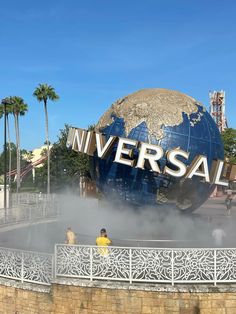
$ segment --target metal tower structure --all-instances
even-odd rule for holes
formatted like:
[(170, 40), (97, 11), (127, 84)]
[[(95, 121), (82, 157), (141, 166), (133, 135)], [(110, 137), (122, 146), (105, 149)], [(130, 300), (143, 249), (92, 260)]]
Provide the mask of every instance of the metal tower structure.
[(222, 91), (217, 91), (209, 92), (210, 104), (210, 113), (216, 124), (221, 134), (228, 126), (227, 125), (227, 121), (225, 115), (225, 91), (221, 90)]

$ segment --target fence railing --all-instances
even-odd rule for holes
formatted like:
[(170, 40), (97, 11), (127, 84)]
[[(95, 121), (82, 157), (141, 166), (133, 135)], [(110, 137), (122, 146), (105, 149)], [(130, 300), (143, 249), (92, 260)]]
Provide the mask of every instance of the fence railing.
[(53, 255), (51, 254), (41, 253), (29, 251), (25, 251), (14, 249), (2, 248), (1, 246), (0, 251), (0, 277), (3, 277), (21, 281), (22, 282), (28, 282), (47, 285), (50, 285), (53, 275)]
[(112, 247), (103, 247), (76, 245), (71, 245), (57, 244), (55, 247), (55, 255), (14, 249), (0, 248), (0, 277), (4, 277), (21, 281), (47, 285), (50, 285), (53, 278), (65, 277), (68, 278), (83, 278), (91, 280), (111, 280), (133, 282), (156, 283), (169, 283), (173, 285), (179, 283), (212, 283), (215, 285), (218, 283), (236, 283), (236, 249), (231, 248), (223, 249), (175, 249)]
[(48, 196), (49, 195), (34, 193), (21, 193), (17, 194), (12, 194), (12, 207), (5, 210), (0, 208), (0, 225), (23, 222), (31, 221), (35, 220), (56, 217), (58, 214), (58, 200), (56, 196), (52, 194)]
[(55, 277), (86, 278), (92, 280), (96, 279), (103, 280), (113, 280), (133, 282), (170, 283), (173, 285), (176, 283), (213, 283), (215, 286), (217, 283), (236, 282), (236, 249), (231, 248), (227, 249), (177, 249), (141, 248), (113, 247), (105, 248), (93, 246), (74, 245), (72, 246), (60, 244), (55, 246)]
[(32, 205), (36, 204), (49, 203), (53, 204), (55, 202), (56, 196), (55, 194), (51, 194), (35, 193), (13, 193), (11, 196), (11, 201), (13, 206), (17, 206), (19, 204), (28, 204)]

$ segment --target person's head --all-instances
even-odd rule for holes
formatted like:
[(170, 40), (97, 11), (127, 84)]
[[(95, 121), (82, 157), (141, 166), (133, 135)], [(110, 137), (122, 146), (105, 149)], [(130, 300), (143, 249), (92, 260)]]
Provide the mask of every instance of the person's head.
[(100, 234), (102, 237), (106, 237), (106, 229), (104, 228), (102, 228), (100, 232)]
[(69, 228), (68, 226), (67, 231), (71, 231), (72, 230), (70, 226)]

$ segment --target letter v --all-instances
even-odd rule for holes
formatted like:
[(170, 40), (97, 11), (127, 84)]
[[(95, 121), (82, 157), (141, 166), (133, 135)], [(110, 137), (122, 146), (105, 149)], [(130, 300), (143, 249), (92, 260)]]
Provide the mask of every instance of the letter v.
[(115, 136), (111, 136), (105, 144), (105, 136), (99, 133), (96, 133), (96, 139), (97, 153), (98, 157), (102, 159), (106, 158), (109, 153), (110, 153), (112, 146), (116, 140), (118, 138)]

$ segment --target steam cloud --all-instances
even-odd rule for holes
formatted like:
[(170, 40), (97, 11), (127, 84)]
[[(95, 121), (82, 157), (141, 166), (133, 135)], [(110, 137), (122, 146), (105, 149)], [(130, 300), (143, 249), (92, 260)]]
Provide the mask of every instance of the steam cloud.
[[(101, 228), (106, 228), (109, 236), (113, 241), (113, 245), (118, 246), (170, 247), (212, 247), (214, 246), (211, 234), (218, 221), (222, 219), (222, 228), (225, 230), (227, 237), (224, 242), (224, 246), (234, 246), (235, 233), (233, 220), (225, 216), (224, 206), (222, 203), (222, 212), (212, 219), (206, 214), (200, 215), (196, 214), (186, 215), (170, 208), (162, 208), (158, 206), (154, 208), (148, 207), (144, 207), (137, 209), (116, 205), (112, 202), (99, 201), (95, 199), (80, 198), (69, 194), (60, 196), (60, 214), (57, 221), (52, 222), (33, 224), (23, 228), (12, 228), (5, 232), (1, 232), (0, 237), (0, 246), (40, 251), (52, 252), (55, 243), (64, 243), (66, 227), (70, 226), (77, 235), (79, 244), (83, 244), (94, 245)], [(210, 210), (208, 207), (208, 214)]]

